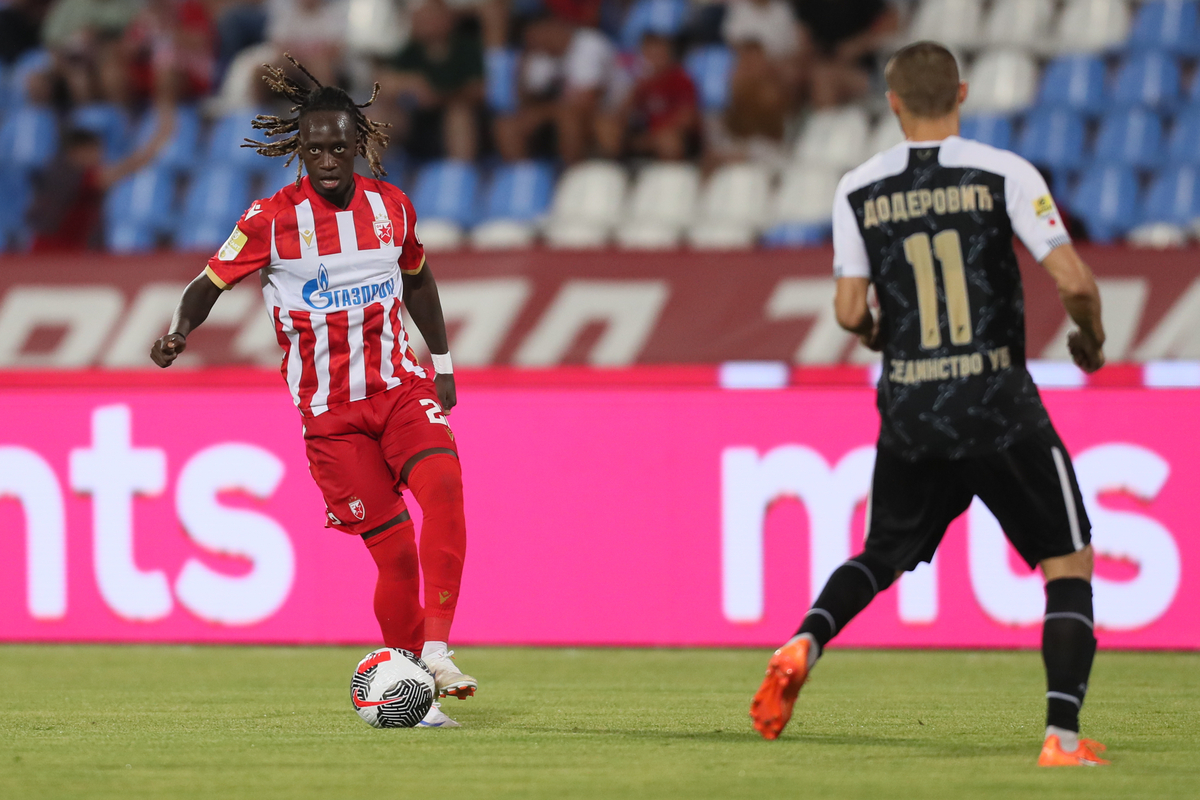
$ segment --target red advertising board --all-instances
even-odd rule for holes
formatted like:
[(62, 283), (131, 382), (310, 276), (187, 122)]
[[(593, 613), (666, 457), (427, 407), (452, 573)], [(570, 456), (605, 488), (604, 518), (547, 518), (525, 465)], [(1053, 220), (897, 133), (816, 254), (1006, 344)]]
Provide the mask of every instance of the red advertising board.
[[(462, 374), (461, 403), (450, 418), (462, 449), (470, 545), (455, 638), (462, 642), (506, 644), (773, 645), (788, 637), (828, 573), (860, 546), (877, 423), (871, 389), (842, 386), (733, 392), (684, 369), (648, 381), (617, 371), (606, 382), (570, 373), (525, 384)], [(323, 504), (308, 474), (297, 416), (276, 374), (215, 372), (184, 376), (119, 374), (73, 381), (25, 376), (0, 383), (0, 626), (0, 641), (263, 642), (378, 642), (371, 606), (374, 565), (359, 541), (324, 528)], [(1096, 621), (1102, 648), (1200, 648), (1200, 539), (1194, 523), (1194, 488), (1200, 481), (1200, 390), (1088, 388), (1044, 392), (1050, 411), (1075, 458), (1097, 548)], [(1032, 647), (1038, 644), (1043, 602), (1041, 583), (1009, 551), (990, 513), (976, 506), (952, 527), (934, 564), (904, 577), (845, 631), (839, 643), (866, 646)]]
[[(745, 360), (774, 360), (809, 366), (868, 362), (871, 357), (838, 328), (832, 314), (831, 251), (821, 249), (717, 253), (678, 251), (662, 253), (525, 251), (510, 253), (460, 252), (430, 255), (450, 325), (452, 348), (459, 366), (557, 367), (562, 365), (705, 364)], [(205, 256), (168, 253), (153, 256), (5, 257), (0, 268), (0, 368), (125, 368), (148, 367), (148, 344), (166, 328), (180, 291), (203, 267)], [(1109, 362), (1200, 359), (1200, 249), (1160, 252), (1118, 248), (1081, 248), (1097, 275), (1105, 303)], [(278, 345), (259, 298), (257, 282), (250, 280), (218, 303), (202, 336), (195, 336), (181, 365), (278, 364)], [(1021, 251), (1027, 292), (1028, 351), (1031, 358), (1065, 359), (1066, 317), (1049, 277)]]

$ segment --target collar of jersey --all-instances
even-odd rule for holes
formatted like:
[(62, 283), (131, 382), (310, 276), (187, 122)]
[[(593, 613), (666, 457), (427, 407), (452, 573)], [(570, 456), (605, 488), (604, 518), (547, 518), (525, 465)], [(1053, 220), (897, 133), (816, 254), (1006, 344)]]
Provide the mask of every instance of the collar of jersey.
[(960, 138), (956, 135), (952, 135), (942, 140), (916, 141), (905, 140), (904, 144), (911, 148), (924, 148), (940, 146), (945, 142), (954, 138)]
[(305, 195), (312, 203), (321, 205), (334, 212), (353, 211), (363, 202), (364, 194), (360, 185), (359, 177), (356, 173), (353, 177), (354, 183), (354, 193), (351, 201), (345, 209), (340, 208), (323, 197), (313, 187), (309, 176), (305, 175), (301, 182), (301, 188)]

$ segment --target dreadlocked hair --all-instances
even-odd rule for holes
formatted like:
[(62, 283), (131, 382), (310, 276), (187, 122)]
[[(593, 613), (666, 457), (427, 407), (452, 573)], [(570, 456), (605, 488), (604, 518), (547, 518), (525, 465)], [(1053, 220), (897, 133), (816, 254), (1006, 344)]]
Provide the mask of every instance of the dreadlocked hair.
[[(365, 103), (357, 105), (346, 91), (338, 87), (322, 85), (307, 69), (289, 54), (285, 53), (286, 59), (312, 82), (313, 88), (304, 88), (286, 74), (284, 68), (266, 64), (263, 80), (272, 91), (295, 104), (292, 108), (292, 116), (258, 115), (252, 123), (254, 129), (264, 131), (268, 137), (287, 136), (276, 141), (262, 142), (247, 138), (242, 146), (254, 148), (261, 155), (269, 157), (287, 156), (287, 167), (300, 153), (299, 127), (301, 118), (306, 114), (318, 111), (339, 111), (348, 113), (356, 128), (356, 153), (366, 158), (373, 175), (378, 178), (387, 174), (381, 163), (379, 150), (387, 146), (390, 137), (383, 131), (391, 124), (372, 121), (360, 110), (373, 105), (381, 86), (375, 82), (370, 99)], [(297, 186), (302, 176), (302, 162), (297, 161)]]

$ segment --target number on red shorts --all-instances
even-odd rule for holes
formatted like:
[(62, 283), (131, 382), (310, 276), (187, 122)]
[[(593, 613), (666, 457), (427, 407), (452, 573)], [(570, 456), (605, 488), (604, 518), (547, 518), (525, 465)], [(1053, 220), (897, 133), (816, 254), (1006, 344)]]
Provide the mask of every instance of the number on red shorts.
[(444, 425), (448, 426), (448, 422), (443, 415), (443, 411), (440, 405), (436, 400), (428, 399), (423, 399), (419, 401), (421, 406), (425, 407), (427, 416), (431, 423)]

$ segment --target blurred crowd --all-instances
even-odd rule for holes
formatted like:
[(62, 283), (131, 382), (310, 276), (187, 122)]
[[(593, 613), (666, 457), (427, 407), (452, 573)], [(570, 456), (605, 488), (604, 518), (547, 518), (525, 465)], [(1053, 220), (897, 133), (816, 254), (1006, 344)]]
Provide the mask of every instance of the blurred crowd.
[[(279, 63), (287, 51), (323, 82), (340, 84), (364, 100), (376, 81), (382, 88), (371, 114), (394, 125), (390, 160), (554, 158), (565, 166), (590, 157), (692, 160), (709, 169), (735, 160), (785, 160), (784, 140), (799, 111), (840, 105), (867, 94), (878, 75), (877, 47), (897, 30), (901, 12), (888, 0), (0, 0), (0, 65), (24, 103), (51, 108), (62, 124), (58, 155), (38, 179), (32, 204), (35, 250), (74, 247), (95, 236), (104, 191), (148, 163), (170, 138), (176, 108), (197, 108), (210, 120), (238, 110), (267, 108), (273, 103), (260, 79), (263, 62)], [(152, 111), (157, 123), (132, 147), (105, 146), (103, 126), (71, 124), (73, 110), (87, 108), (138, 118)], [(697, 86), (697, 71), (684, 69), (683, 58), (708, 51), (716, 58), (716, 86)], [(722, 103), (704, 103), (704, 92), (721, 94)]]

